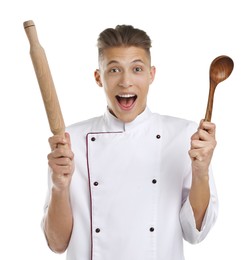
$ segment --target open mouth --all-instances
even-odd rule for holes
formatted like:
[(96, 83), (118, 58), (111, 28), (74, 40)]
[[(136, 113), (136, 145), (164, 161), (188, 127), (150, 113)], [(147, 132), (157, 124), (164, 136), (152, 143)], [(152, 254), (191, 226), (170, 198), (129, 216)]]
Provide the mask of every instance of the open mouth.
[(132, 108), (137, 98), (137, 95), (133, 94), (119, 94), (121, 95), (116, 95), (116, 98), (121, 108), (125, 110), (128, 110)]

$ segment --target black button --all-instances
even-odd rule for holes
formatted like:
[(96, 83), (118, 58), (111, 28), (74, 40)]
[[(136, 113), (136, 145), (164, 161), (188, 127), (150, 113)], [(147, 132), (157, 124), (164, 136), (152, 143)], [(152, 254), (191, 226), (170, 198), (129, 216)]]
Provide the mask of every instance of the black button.
[(91, 141), (95, 141), (96, 139), (97, 138), (93, 137), (92, 136)]
[(98, 181), (94, 182), (94, 186), (98, 186), (98, 182), (96, 182)]
[(152, 226), (150, 229), (150, 232), (154, 232), (154, 228)]
[(159, 139), (162, 137), (158, 134), (157, 136), (156, 134), (156, 138)]
[(155, 180), (154, 178), (152, 181), (153, 184), (156, 184), (157, 182), (156, 178)]
[(95, 230), (96, 233), (99, 233), (100, 231), (99, 227), (98, 229), (97, 227)]

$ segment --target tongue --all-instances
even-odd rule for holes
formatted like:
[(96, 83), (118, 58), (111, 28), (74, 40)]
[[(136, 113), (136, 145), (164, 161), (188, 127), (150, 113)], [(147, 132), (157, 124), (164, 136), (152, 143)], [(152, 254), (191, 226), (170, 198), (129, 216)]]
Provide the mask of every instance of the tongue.
[(128, 108), (131, 107), (135, 100), (134, 98), (120, 98), (119, 102), (121, 106), (126, 107), (124, 108)]

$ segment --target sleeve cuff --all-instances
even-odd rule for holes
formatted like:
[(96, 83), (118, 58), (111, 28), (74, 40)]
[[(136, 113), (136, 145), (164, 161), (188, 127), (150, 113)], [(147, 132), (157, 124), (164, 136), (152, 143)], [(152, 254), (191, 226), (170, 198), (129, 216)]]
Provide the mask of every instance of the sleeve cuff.
[(181, 209), (180, 216), (180, 220), (182, 228), (184, 239), (190, 243), (195, 244), (201, 242), (206, 236), (215, 222), (217, 213), (216, 214), (216, 210), (214, 210), (214, 206), (216, 203), (213, 198), (211, 198), (207, 209), (205, 213), (205, 214), (200, 231), (196, 228), (196, 224), (193, 211), (188, 197), (183, 205)]

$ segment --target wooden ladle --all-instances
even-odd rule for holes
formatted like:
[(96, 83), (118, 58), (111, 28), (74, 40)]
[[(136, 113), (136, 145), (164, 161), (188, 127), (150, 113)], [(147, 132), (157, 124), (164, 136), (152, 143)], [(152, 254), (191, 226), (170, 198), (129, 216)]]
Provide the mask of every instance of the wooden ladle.
[(213, 107), (214, 93), (217, 85), (221, 82), (228, 78), (232, 72), (234, 65), (233, 61), (230, 57), (223, 55), (215, 58), (212, 62), (210, 66), (209, 77), (210, 75), (210, 87), (209, 91), (208, 102), (205, 117), (205, 121), (211, 121), (211, 119)]

